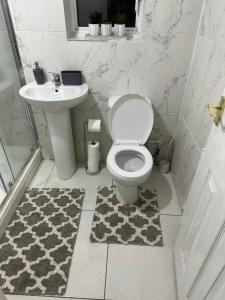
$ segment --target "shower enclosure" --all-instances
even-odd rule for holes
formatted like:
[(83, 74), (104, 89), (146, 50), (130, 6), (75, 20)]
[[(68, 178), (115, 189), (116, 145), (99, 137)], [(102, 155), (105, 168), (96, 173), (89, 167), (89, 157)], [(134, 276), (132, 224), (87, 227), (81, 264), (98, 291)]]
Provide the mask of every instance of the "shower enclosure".
[(37, 137), (29, 105), (21, 100), (18, 92), (20, 88), (25, 82), (21, 63), (12, 24), (9, 12), (8, 5), (6, 0), (0, 0), (0, 205), (2, 204), (7, 193), (10, 189), (18, 176), (38, 146)]

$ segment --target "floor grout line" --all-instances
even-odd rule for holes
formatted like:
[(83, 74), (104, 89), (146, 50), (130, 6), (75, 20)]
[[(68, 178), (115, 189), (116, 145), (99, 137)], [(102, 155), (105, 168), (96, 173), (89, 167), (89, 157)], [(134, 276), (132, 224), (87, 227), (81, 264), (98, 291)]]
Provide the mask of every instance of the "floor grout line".
[(104, 293), (104, 299), (106, 300), (106, 290), (107, 278), (108, 264), (109, 249), (109, 243), (107, 246), (107, 250), (106, 265), (106, 269), (105, 278)]

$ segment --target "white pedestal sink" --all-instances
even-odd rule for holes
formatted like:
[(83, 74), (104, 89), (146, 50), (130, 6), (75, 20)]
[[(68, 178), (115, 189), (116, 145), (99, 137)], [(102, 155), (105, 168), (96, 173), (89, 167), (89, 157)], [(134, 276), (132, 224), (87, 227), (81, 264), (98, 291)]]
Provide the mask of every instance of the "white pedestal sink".
[(52, 144), (58, 178), (65, 180), (71, 178), (76, 170), (76, 165), (74, 149), (70, 116), (70, 108), (74, 107), (82, 102), (86, 99), (88, 92), (88, 86), (85, 84), (78, 86), (67, 86), (61, 85), (57, 93), (52, 82), (48, 82), (43, 85), (38, 85), (34, 82), (20, 88), (19, 94), (32, 105), (37, 106), (43, 110), (44, 110), (46, 115)]

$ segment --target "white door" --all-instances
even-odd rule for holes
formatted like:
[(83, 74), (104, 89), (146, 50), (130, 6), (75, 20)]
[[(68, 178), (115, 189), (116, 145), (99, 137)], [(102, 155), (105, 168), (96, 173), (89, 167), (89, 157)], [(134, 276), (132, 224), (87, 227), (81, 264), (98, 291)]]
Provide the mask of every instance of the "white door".
[(178, 236), (175, 247), (175, 260), (178, 291), (178, 300), (225, 300), (225, 134), (220, 127), (217, 128), (214, 126), (211, 132), (207, 146), (201, 158), (188, 199), (180, 230)]

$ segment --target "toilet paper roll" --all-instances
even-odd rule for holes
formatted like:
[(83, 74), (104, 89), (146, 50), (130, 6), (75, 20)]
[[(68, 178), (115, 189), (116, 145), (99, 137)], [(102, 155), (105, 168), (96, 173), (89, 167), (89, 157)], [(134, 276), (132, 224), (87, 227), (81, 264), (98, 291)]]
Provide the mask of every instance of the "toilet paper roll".
[(96, 141), (89, 141), (88, 144), (88, 170), (90, 173), (94, 173), (98, 172), (99, 168), (100, 154), (100, 143)]
[(92, 162), (94, 163), (88, 162), (88, 171), (91, 173), (97, 173), (99, 170), (99, 162)]
[(89, 141), (88, 144), (88, 157), (99, 157), (100, 147), (100, 143), (97, 141)]
[(101, 120), (89, 119), (88, 122), (88, 132), (93, 133), (99, 133), (101, 129)]

